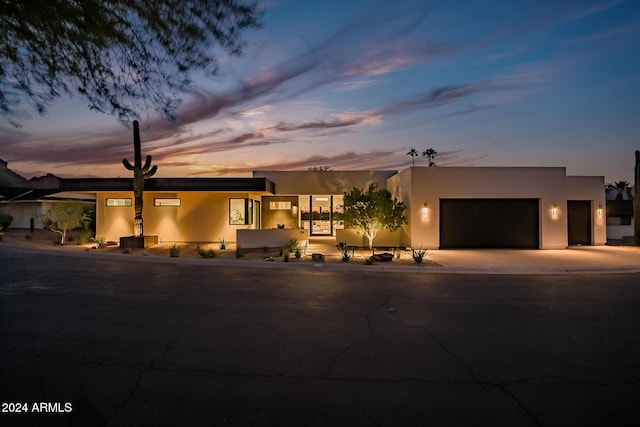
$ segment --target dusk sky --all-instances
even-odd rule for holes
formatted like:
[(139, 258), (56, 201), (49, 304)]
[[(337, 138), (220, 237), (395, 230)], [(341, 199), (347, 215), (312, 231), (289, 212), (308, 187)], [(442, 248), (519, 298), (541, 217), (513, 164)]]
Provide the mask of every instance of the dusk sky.
[[(253, 170), (301, 170), (323, 166), (333, 170), (404, 169), (412, 164), (407, 151), (435, 148), (437, 166), (566, 166), (569, 175), (604, 175), (606, 182), (627, 180), (633, 183), (634, 151), (640, 148), (640, 0), (513, 0), (491, 1), (461, 0), (417, 1), (348, 0), (334, 1), (272, 0), (264, 4), (266, 11), (262, 28), (243, 33), (247, 44), (243, 57), (220, 57), (220, 74), (215, 80), (197, 80), (198, 91), (183, 99), (176, 124), (154, 115), (141, 115), (142, 155), (152, 154), (158, 177), (247, 176)], [(111, 116), (89, 111), (83, 99), (63, 99), (52, 106), (45, 117), (32, 116), (15, 129), (7, 120), (0, 121), (0, 155), (13, 170), (28, 178), (50, 173), (63, 177), (129, 177), (120, 160), (133, 158), (132, 132)], [(426, 158), (418, 157), (415, 165), (426, 165)]]

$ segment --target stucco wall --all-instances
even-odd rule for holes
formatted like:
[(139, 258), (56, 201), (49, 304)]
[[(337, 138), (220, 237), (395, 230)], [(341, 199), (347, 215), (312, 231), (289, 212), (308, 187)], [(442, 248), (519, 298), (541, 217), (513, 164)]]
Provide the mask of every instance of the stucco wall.
[(378, 183), (381, 187), (385, 187), (387, 178), (395, 175), (398, 171), (253, 171), (253, 177), (265, 177), (275, 183), (276, 194), (287, 194), (291, 195), (298, 194), (342, 194), (351, 190), (355, 187), (360, 188), (366, 188), (372, 182)]
[[(178, 192), (166, 193), (144, 192), (143, 204), (144, 235), (157, 235), (160, 241), (205, 242), (217, 241), (220, 237), (230, 241), (235, 241), (237, 229), (253, 228), (255, 225), (229, 225), (229, 198), (252, 198), (256, 197), (245, 193)], [(128, 192), (100, 193), (96, 197), (97, 236), (104, 236), (108, 240), (118, 241), (119, 237), (133, 235), (133, 227), (134, 207), (106, 207), (106, 198), (133, 198), (133, 194)], [(181, 198), (181, 205), (176, 207), (170, 206), (154, 207), (154, 198)], [(110, 219), (105, 220), (107, 212)]]
[(568, 176), (566, 179), (566, 194), (567, 200), (586, 200), (591, 201), (592, 231), (592, 244), (597, 245), (602, 245), (606, 244), (607, 237), (606, 218), (606, 196), (604, 178), (603, 176)]
[[(540, 248), (563, 248), (567, 246), (566, 202), (565, 191), (565, 168), (517, 168), (449, 167), (412, 167), (401, 172), (398, 177), (390, 180), (390, 190), (396, 197), (411, 201), (407, 214), (410, 218), (410, 245), (431, 248), (439, 248), (439, 221), (440, 207), (439, 202), (441, 198), (515, 198), (538, 199), (540, 206)], [(551, 210), (553, 205), (558, 205), (558, 215), (552, 218)], [(425, 202), (428, 206), (426, 215), (422, 212)]]

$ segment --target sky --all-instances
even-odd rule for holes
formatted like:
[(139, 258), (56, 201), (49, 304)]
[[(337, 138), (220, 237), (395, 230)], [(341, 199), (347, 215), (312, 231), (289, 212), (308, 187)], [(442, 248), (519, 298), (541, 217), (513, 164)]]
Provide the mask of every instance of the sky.
[[(183, 99), (175, 124), (150, 114), (140, 118), (142, 155), (151, 154), (159, 177), (249, 176), (252, 170), (303, 170), (325, 166), (333, 170), (401, 170), (412, 165), (408, 150), (436, 149), (436, 166), (523, 166), (566, 167), (569, 175), (603, 175), (607, 183), (625, 179), (633, 184), (634, 150), (640, 150), (640, 0), (434, 0), (324, 0), (320, 1), (270, 0), (262, 4), (266, 10), (261, 28), (243, 33), (246, 44), (242, 57), (219, 57), (220, 74), (211, 80), (197, 79), (195, 90)], [(61, 177), (127, 177), (131, 174), (122, 165), (123, 157), (133, 161), (133, 133), (109, 115), (89, 111), (81, 98), (64, 98), (50, 107), (48, 114), (23, 120), (19, 129), (0, 119), (0, 156), (14, 171), (28, 178), (51, 173)], [(427, 158), (415, 157), (415, 166), (426, 166)]]

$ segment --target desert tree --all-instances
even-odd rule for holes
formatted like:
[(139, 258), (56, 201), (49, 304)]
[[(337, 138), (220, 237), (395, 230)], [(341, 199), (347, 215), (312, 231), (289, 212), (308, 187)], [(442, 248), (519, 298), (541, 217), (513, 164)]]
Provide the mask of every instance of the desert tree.
[(628, 181), (620, 180), (622, 181), (617, 181), (612, 184), (606, 185), (606, 191), (611, 192), (615, 191), (616, 195), (615, 200), (623, 200), (625, 193), (630, 201), (633, 199), (633, 195), (632, 195), (630, 186)]
[(386, 229), (391, 231), (395, 231), (401, 228), (407, 221), (405, 214), (404, 216), (405, 207), (404, 203), (397, 200), (387, 189), (381, 188), (375, 183), (371, 183), (366, 190), (355, 188), (350, 192), (344, 193), (343, 210), (343, 216), (345, 224), (348, 228), (354, 228), (362, 232), (369, 242), (369, 249), (373, 250), (373, 241), (380, 230)]
[(85, 204), (67, 201), (61, 201), (52, 203), (41, 217), (43, 223), (47, 229), (60, 234), (60, 244), (63, 245), (65, 244), (68, 231), (83, 226), (83, 219), (86, 209)]
[(245, 29), (259, 26), (262, 11), (256, 4), (238, 0), (160, 0), (151, 2), (143, 0), (0, 0), (0, 111), (17, 127), (20, 121), (13, 119), (32, 109), (43, 115), (52, 101), (63, 94), (78, 95), (84, 98), (90, 109), (112, 114), (127, 125), (137, 115), (136, 111), (154, 109), (172, 119), (181, 97), (192, 88), (192, 79), (196, 71), (210, 77), (218, 72), (217, 57), (223, 54), (240, 55), (244, 42), (239, 34)]

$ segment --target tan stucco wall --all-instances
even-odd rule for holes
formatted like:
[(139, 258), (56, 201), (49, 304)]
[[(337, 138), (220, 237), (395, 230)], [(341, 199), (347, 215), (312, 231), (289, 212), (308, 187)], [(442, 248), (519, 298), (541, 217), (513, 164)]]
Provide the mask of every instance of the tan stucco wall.
[(299, 201), (298, 196), (273, 196), (275, 197), (266, 196), (263, 197), (261, 206), (262, 212), (262, 228), (264, 229), (277, 228), (278, 224), (284, 224), (284, 228), (298, 228), (298, 217), (299, 213), (294, 214), (291, 210), (271, 210), (269, 202), (291, 202), (291, 205), (298, 205)]
[[(546, 249), (567, 247), (566, 196), (566, 175), (565, 168), (529, 168), (451, 167), (411, 167), (389, 180), (388, 189), (398, 198), (408, 204), (407, 214), (409, 221), (410, 245), (431, 248), (439, 248), (439, 202), (441, 198), (519, 198), (538, 199), (540, 208), (540, 247)], [(553, 204), (558, 206), (558, 218), (552, 218), (551, 211)], [(424, 203), (428, 204), (427, 215), (422, 214)]]
[(286, 194), (290, 195), (299, 194), (342, 194), (351, 190), (355, 187), (360, 188), (366, 188), (372, 182), (378, 183), (381, 187), (385, 187), (387, 178), (395, 175), (398, 171), (256, 171), (252, 173), (254, 177), (264, 177), (275, 183), (275, 188), (276, 194)]
[[(160, 241), (199, 242), (211, 242), (223, 238), (228, 241), (236, 241), (236, 229), (253, 228), (255, 225), (229, 225), (229, 198), (258, 198), (256, 196), (245, 193), (178, 192), (167, 193), (145, 192), (143, 200), (144, 206), (143, 210), (144, 230), (144, 235), (157, 235)], [(108, 240), (118, 241), (120, 237), (133, 235), (133, 227), (134, 207), (106, 207), (106, 198), (133, 198), (133, 194), (129, 192), (97, 193), (96, 202), (97, 228), (96, 235), (103, 236)], [(154, 207), (154, 198), (181, 198), (181, 207)], [(110, 219), (105, 220), (107, 212)]]
[[(597, 245), (605, 245), (607, 240), (606, 215), (606, 197), (604, 176), (568, 176), (566, 179), (566, 190), (567, 200), (587, 200), (591, 201), (592, 228), (592, 244)], [(601, 207), (601, 212), (600, 216), (598, 210)]]

